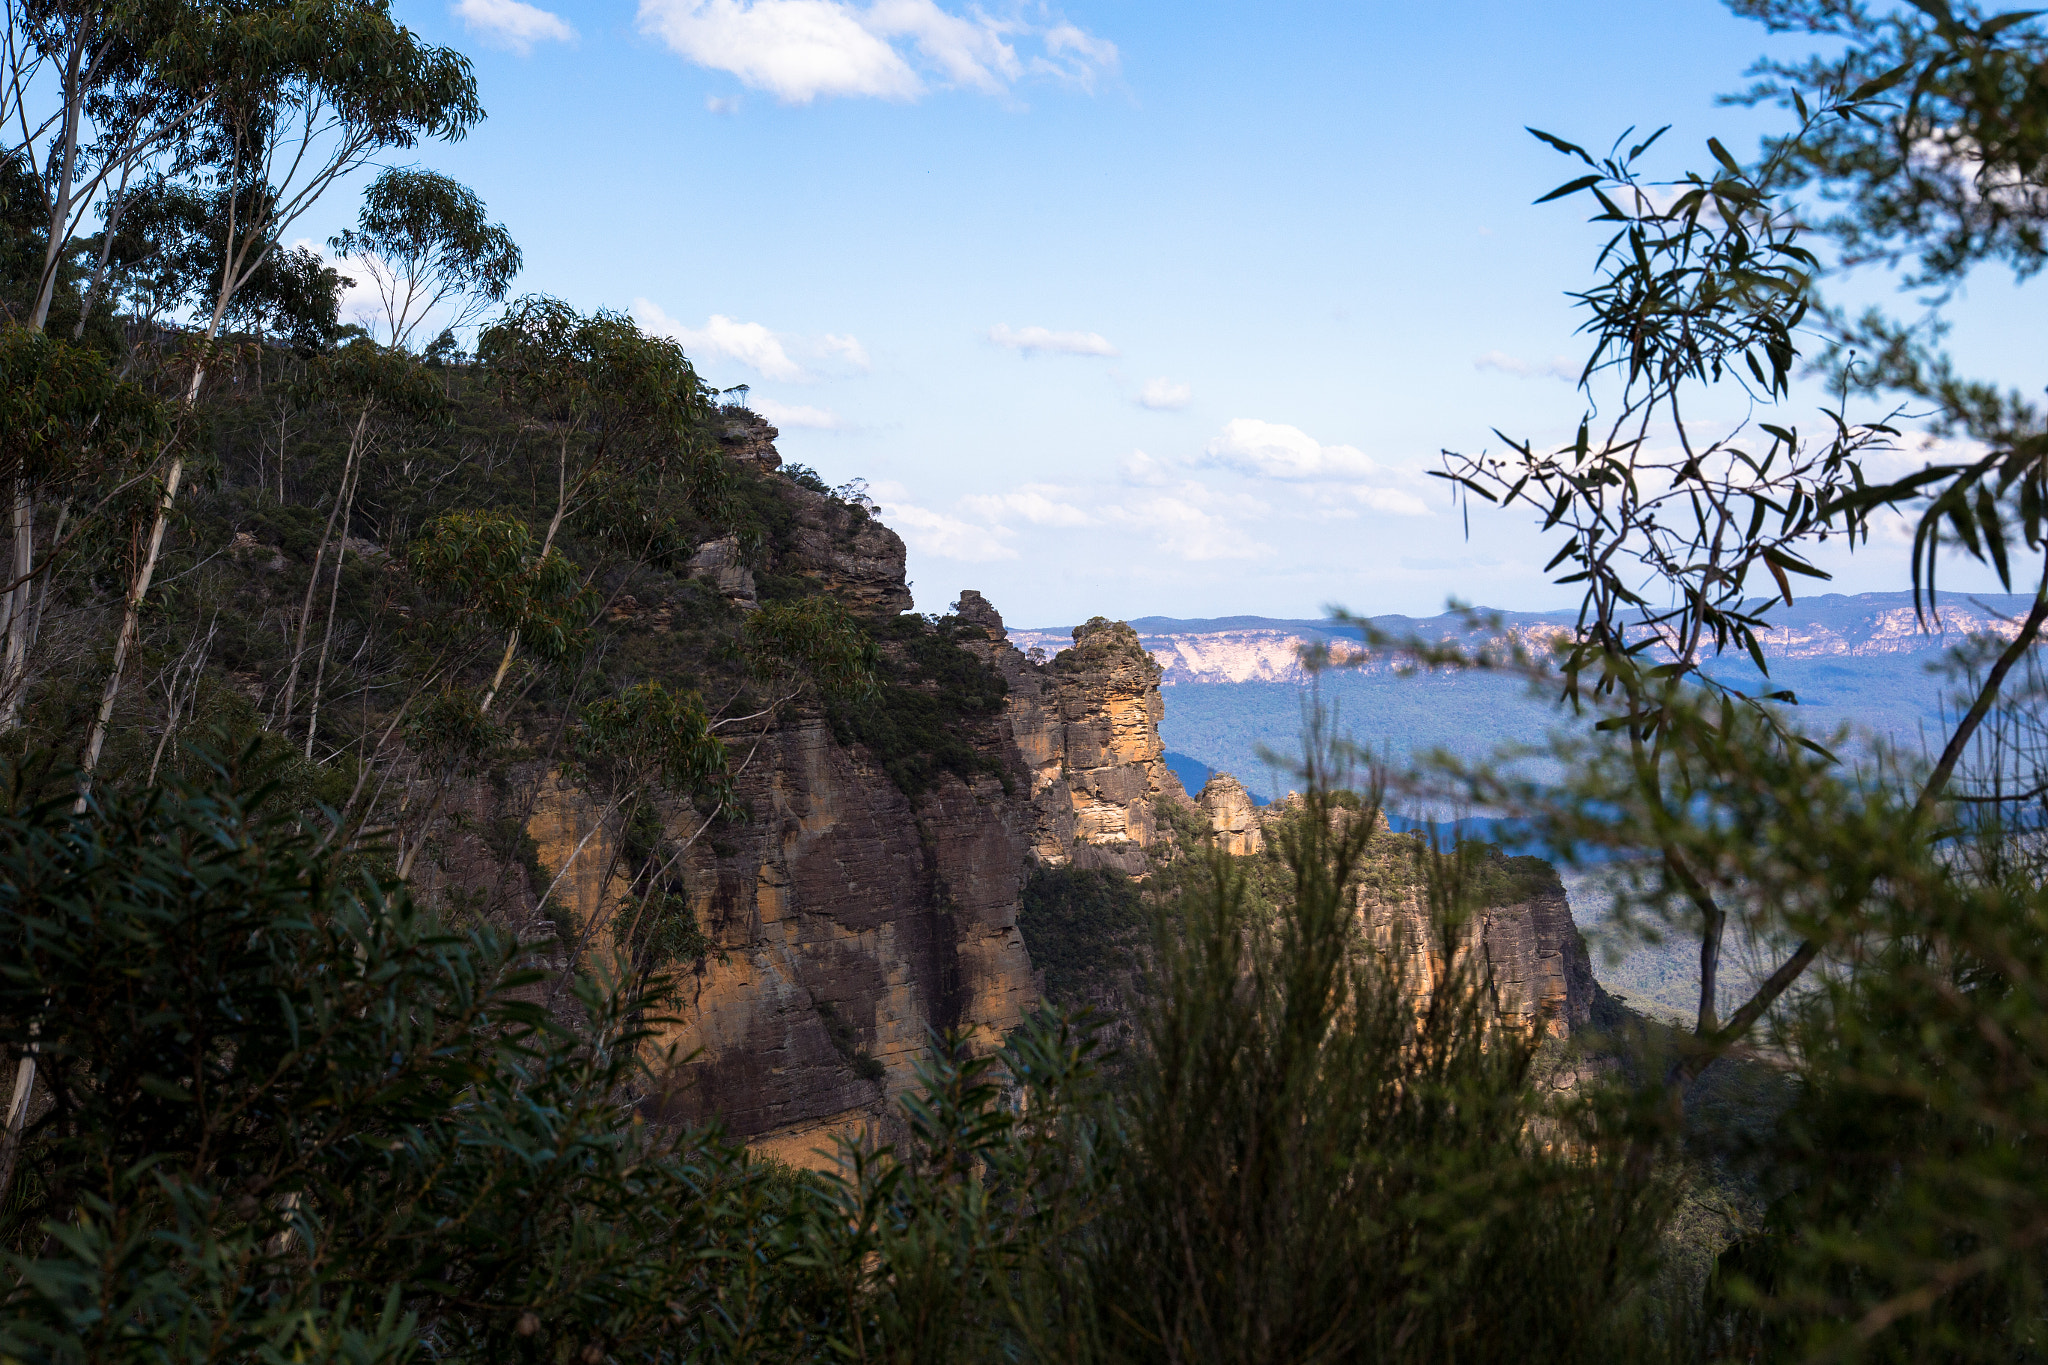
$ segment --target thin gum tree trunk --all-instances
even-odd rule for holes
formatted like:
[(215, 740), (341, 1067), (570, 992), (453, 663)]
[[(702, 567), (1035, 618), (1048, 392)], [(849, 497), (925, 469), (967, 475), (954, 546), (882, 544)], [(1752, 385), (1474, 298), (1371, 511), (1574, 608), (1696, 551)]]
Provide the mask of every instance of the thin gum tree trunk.
[[(120, 690), (127, 657), (139, 633), (139, 614), (160, 557), (162, 545), (184, 470), (183, 455), (174, 456), (142, 559), (130, 582), (114, 653), (99, 708), (88, 736), (80, 766), (79, 793), (74, 809), (82, 813), (88, 804), (95, 773)], [(232, 268), (223, 276), (223, 289), (202, 341), (209, 347), (217, 337), (233, 293), (226, 285), (232, 278)], [(195, 366), (183, 401), (186, 411), (195, 406), (207, 372), (207, 362), (203, 357)], [(232, 217), (229, 236), (232, 243)]]
[(27, 479), (16, 479), (11, 518), (12, 550), (10, 558), (11, 587), (6, 595), (6, 622), (4, 660), (0, 660), (0, 735), (17, 729), (26, 675), (31, 623), (34, 517), (34, 498)]
[[(310, 614), (334, 528), (357, 456), (369, 410), (367, 405), (357, 424), (345, 462), (342, 482), (319, 541), (311, 575), (304, 594), (293, 647), (292, 660), (284, 692), (281, 713), (275, 722), (280, 733), (287, 731), (294, 710), (296, 686), (301, 671)], [(283, 444), (280, 440), (280, 469), (283, 462)], [(282, 490), (280, 477), (280, 505), (282, 505)]]
[(328, 659), (346, 554), (347, 534), (352, 517), (352, 506), (359, 478), (359, 465), (353, 476), (345, 468), (343, 494), (345, 501), (340, 523), (341, 533), (333, 570), (330, 598), (309, 706), (305, 751), (308, 760), (313, 756), (324, 677), (325, 665)]

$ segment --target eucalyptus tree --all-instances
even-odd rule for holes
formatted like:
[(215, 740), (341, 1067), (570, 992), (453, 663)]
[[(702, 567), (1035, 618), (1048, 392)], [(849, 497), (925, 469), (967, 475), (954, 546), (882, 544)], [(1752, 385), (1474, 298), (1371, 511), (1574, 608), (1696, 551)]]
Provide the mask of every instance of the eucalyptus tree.
[(458, 663), (502, 637), (509, 641), (490, 682), (479, 697), (450, 682), (410, 719), (408, 740), (432, 768), (423, 813), (411, 834), (402, 831), (396, 875), (407, 878), (423, 848), (458, 768), (484, 760), (504, 738), (490, 708), (521, 644), (545, 663), (560, 664), (586, 645), (591, 603), (578, 568), (549, 542), (536, 543), (528, 524), (503, 513), (481, 510), (445, 514), (422, 528), (409, 549), (409, 565), (416, 581), (443, 601), (448, 609), (417, 621), (413, 629), (437, 650), (437, 672), (453, 672)]
[(473, 321), (488, 307), (502, 301), (521, 264), (521, 252), (503, 225), (487, 222), (483, 203), (472, 191), (444, 175), (429, 170), (393, 168), (382, 172), (366, 191), (357, 227), (331, 239), (330, 246), (365, 272), (378, 293), (384, 316), (387, 345), (409, 349), (413, 332), (444, 304), (452, 306), (443, 328), (453, 331)]
[(9, 152), (29, 170), (39, 192), (43, 223), (42, 259), (23, 322), (34, 330), (46, 325), (63, 268), (89, 213), (98, 206), (116, 228), (129, 185), (149, 163), (178, 149), (210, 97), (208, 73), (218, 18), (202, 6), (177, 0), (17, 0), (8, 7), (0, 91), (0, 121), (8, 127)]
[[(176, 148), (204, 104), (203, 57), (212, 23), (200, 7), (173, 0), (20, 0), (7, 6), (0, 74), (0, 154), (15, 172), (9, 179), (10, 193), (32, 199), (42, 246), (19, 325), (38, 333), (45, 327), (63, 272), (89, 210), (102, 201), (110, 229), (117, 224), (129, 184), (150, 160)], [(16, 699), (26, 678), (30, 594), (39, 575), (36, 526), (40, 491), (30, 463), (15, 468), (8, 527), (11, 546), (4, 603), (7, 631), (2, 689)], [(74, 339), (83, 332), (93, 290), (80, 303)], [(0, 705), (0, 733), (12, 728), (17, 709)]]
[[(641, 470), (673, 460), (684, 464), (686, 492), (694, 510), (714, 522), (729, 515), (726, 460), (703, 436), (715, 399), (677, 342), (644, 334), (627, 315), (604, 310), (585, 317), (560, 300), (535, 295), (520, 300), (481, 333), (478, 353), (505, 398), (541, 440), (553, 447), (554, 503), (539, 548), (543, 558), (551, 551), (566, 521), (611, 485)], [(482, 702), (487, 710), (509, 672), (521, 641), (515, 628)]]
[[(1800, 124), (1748, 168), (1711, 140), (1712, 171), (1654, 185), (1639, 168), (1656, 135), (1604, 156), (1538, 132), (1582, 171), (1544, 199), (1586, 195), (1612, 234), (1599, 255), (1599, 279), (1573, 296), (1586, 311), (1591, 348), (1580, 377), (1590, 408), (1572, 443), (1552, 452), (1509, 439), (1507, 456), (1448, 454), (1443, 474), (1464, 494), (1531, 509), (1564, 540), (1548, 567), (1584, 592), (1576, 632), (1555, 662), (1564, 700), (1607, 708), (1606, 730), (1626, 746), (1647, 819), (1667, 833), (1692, 825), (1686, 805), (1705, 791), (1686, 779), (1667, 792), (1665, 774), (1710, 752), (1757, 718), (1744, 739), (1833, 759), (1769, 706), (1797, 701), (1788, 691), (1743, 692), (1716, 679), (1704, 665), (1728, 649), (1745, 654), (1768, 676), (1763, 650), (1773, 601), (1793, 602), (1795, 579), (1829, 577), (1811, 562), (1812, 547), (1832, 539), (1860, 545), (1878, 514), (1921, 506), (1913, 565), (1916, 585), (1931, 593), (1943, 540), (1990, 565), (2011, 588), (2016, 570), (2033, 580), (2035, 603), (1984, 674), (1907, 808), (1923, 838), (1963, 756), (2048, 620), (2048, 446), (2039, 434), (2009, 429), (2007, 446), (1971, 463), (1930, 465), (1896, 482), (1874, 483), (1863, 472), (1868, 457), (1897, 444), (1899, 412), (1889, 409), (1859, 422), (1828, 406), (1806, 432), (1788, 415), (1800, 347), (1817, 343), (1814, 286), (1821, 271), (1800, 206), (1783, 195), (1808, 147), (1888, 116), (1891, 91), (1965, 59), (1952, 44), (1852, 85), (1787, 92)], [(1677, 1067), (1676, 1079), (1687, 1080), (1739, 1039), (1819, 955), (1821, 941), (1803, 937), (1725, 1021), (1717, 1004), (1726, 913), (1691, 858), (1660, 835), (1662, 890), (1694, 907), (1702, 930), (1696, 1052)], [(1735, 384), (1765, 417), (1728, 431), (1691, 417), (1693, 400), (1716, 384)], [(2018, 556), (2022, 546), (2044, 557), (2032, 571)], [(1597, 426), (1592, 399), (1607, 400)]]
[[(458, 52), (425, 44), (393, 19), (381, 0), (321, 0), (314, 4), (248, 11), (225, 19), (209, 53), (211, 76), (199, 165), (222, 233), (220, 256), (195, 320), (200, 350), (193, 358), (184, 393), (188, 404), (197, 399), (208, 370), (207, 354), (244, 287), (257, 277), (285, 232), (336, 182), (381, 149), (411, 147), (424, 138), (459, 139), (482, 116), (469, 63)], [(80, 763), (82, 787), (90, 788), (185, 469), (181, 453), (170, 453), (155, 515), (135, 555), (102, 699), (88, 732)]]
[[(1699, 945), (1694, 1025), (1661, 1082), (1671, 1122), (1680, 1117), (1688, 1083), (1761, 1031), (1799, 1077), (1798, 1097), (1770, 1146), (1771, 1219), (1723, 1262), (1715, 1348), (1742, 1358), (2012, 1359), (2038, 1344), (2048, 1211), (2037, 1146), (2048, 1130), (2048, 969), (2040, 962), (2048, 713), (2039, 649), (2048, 621), (2048, 428), (2024, 394), (1963, 376), (1941, 349), (1944, 295), (1986, 261), (2029, 277), (2048, 256), (2048, 31), (2031, 12), (1990, 16), (1935, 0), (1875, 12), (1849, 0), (1739, 0), (1738, 11), (1831, 40), (1825, 58), (1763, 65), (1745, 100), (1781, 102), (1793, 123), (1748, 165), (1710, 139), (1708, 170), (1657, 183), (1642, 168), (1657, 138), (1621, 139), (1604, 155), (1542, 132), (1576, 172), (1545, 199), (1580, 199), (1606, 234), (1592, 284), (1572, 295), (1586, 313), (1585, 415), (1572, 442), (1552, 451), (1509, 439), (1502, 455), (1447, 455), (1442, 473), (1466, 497), (1527, 509), (1562, 541), (1548, 567), (1584, 594), (1576, 627), (1549, 653), (1509, 643), (1472, 654), (1409, 643), (1424, 661), (1519, 670), (1598, 718), (1590, 732), (1555, 742), (1565, 780), (1547, 783), (1481, 766), (1444, 765), (1452, 791), (1531, 816), (1563, 850), (1629, 855), (1610, 865), (1624, 908), (1663, 917)], [(1773, 603), (1791, 604), (1825, 541), (1861, 547), (1881, 516), (1909, 520), (1916, 602), (1932, 618), (1943, 557), (1972, 559), (2030, 599), (1998, 634), (1965, 647), (1953, 711), (1920, 757), (1870, 741), (1852, 765), (1838, 738), (1804, 734), (1789, 689), (1737, 687), (1707, 667), (1724, 651), (1748, 656), (1766, 680)], [(1878, 311), (1852, 320), (1826, 307), (1818, 289), (1828, 267), (1892, 266), (1935, 310), (1907, 324)], [(1975, 439), (1976, 452), (1880, 481), (1872, 457), (1897, 451), (1911, 412)], [(1702, 392), (1732, 384), (1754, 416), (1732, 427), (1695, 416)], [(1793, 389), (1805, 350), (1834, 392), (1802, 421)], [(1743, 939), (1759, 959), (1747, 982), (1726, 979), (1731, 945)]]

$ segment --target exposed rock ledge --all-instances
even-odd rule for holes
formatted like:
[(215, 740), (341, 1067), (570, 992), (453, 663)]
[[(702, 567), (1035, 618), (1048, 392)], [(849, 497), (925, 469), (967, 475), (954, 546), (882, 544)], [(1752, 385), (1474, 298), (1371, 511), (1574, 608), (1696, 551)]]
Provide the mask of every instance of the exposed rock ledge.
[[(1097, 618), (1074, 630), (1072, 646), (1045, 662), (1014, 647), (994, 606), (970, 589), (956, 608), (984, 637), (962, 643), (1009, 684), (1006, 706), (970, 736), (1012, 778), (943, 776), (915, 801), (905, 796), (864, 748), (839, 744), (820, 715), (794, 715), (765, 738), (736, 784), (751, 817), (693, 843), (682, 870), (688, 899), (713, 946), (685, 977), (676, 1019), (662, 1039), (679, 1059), (643, 1105), (657, 1120), (717, 1119), (758, 1148), (794, 1162), (820, 1161), (836, 1136), (890, 1139), (896, 1098), (913, 1083), (934, 1031), (957, 1030), (975, 1047), (992, 1047), (1036, 1001), (1031, 965), (1016, 924), (1022, 885), (1033, 865), (1107, 866), (1142, 875), (1159, 839), (1158, 802), (1196, 809), (1163, 759), (1160, 670), (1128, 625)], [(813, 576), (858, 610), (888, 614), (909, 608), (902, 540), (881, 524), (826, 496), (782, 482), (799, 533), (778, 572)], [(1494, 912), (1478, 932), (1501, 970), (1504, 1014), (1576, 1025), (1590, 1008), (1591, 974), (1562, 900)], [(550, 903), (586, 917), (620, 889), (604, 885), (616, 831), (590, 828), (604, 805), (552, 775), (524, 778), (548, 788), (529, 806), (539, 871), (552, 879), (577, 855)], [(1240, 785), (1219, 778), (1200, 807), (1226, 852), (1257, 852), (1261, 830)], [(752, 597), (737, 557), (714, 543), (693, 567), (736, 602)], [(726, 441), (737, 459), (779, 464), (766, 422), (736, 419)], [(680, 845), (700, 818), (686, 808), (675, 813), (667, 834)]]

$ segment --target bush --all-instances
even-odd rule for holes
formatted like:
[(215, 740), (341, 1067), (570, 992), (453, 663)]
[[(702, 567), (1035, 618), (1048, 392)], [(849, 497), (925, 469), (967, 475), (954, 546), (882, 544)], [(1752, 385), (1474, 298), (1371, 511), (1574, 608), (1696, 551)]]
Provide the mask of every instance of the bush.
[(974, 722), (1000, 713), (1008, 686), (993, 669), (955, 643), (962, 629), (979, 630), (952, 618), (923, 618), (905, 615), (877, 623), (877, 637), (884, 645), (878, 688), (859, 698), (832, 699), (828, 712), (835, 736), (843, 744), (864, 744), (900, 791), (913, 798), (930, 789), (944, 772), (969, 782), (984, 774), (998, 777), (1006, 792), (1013, 789), (1014, 778), (997, 758), (974, 747)]
[(743, 1306), (713, 1303), (702, 1265), (776, 1226), (772, 1197), (742, 1151), (703, 1131), (659, 1133), (632, 1118), (629, 1098), (644, 1087), (634, 1060), (659, 997), (576, 983), (580, 1025), (572, 1030), (536, 1005), (515, 943), (489, 929), (442, 933), (404, 897), (342, 884), (336, 857), (293, 819), (268, 813), (269, 791), (224, 771), (213, 789), (177, 783), (145, 793), (111, 793), (83, 815), (63, 803), (15, 801), (0, 819), (0, 1037), (12, 1062), (33, 1049), (41, 1074), (1, 1232), (15, 1268), (0, 1317), (0, 1357), (11, 1361), (656, 1359), (758, 1329)]
[(1034, 967), (1043, 973), (1046, 998), (1070, 1006), (1085, 1002), (1087, 986), (1105, 973), (1127, 966), (1132, 942), (1147, 923), (1138, 887), (1127, 874), (1108, 868), (1040, 867), (1034, 869), (1022, 889), (1018, 925)]

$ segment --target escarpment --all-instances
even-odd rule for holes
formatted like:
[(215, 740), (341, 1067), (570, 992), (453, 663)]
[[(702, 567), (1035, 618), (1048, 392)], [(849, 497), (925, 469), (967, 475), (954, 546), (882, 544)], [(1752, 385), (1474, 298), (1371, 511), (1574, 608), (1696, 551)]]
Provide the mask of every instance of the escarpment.
[[(862, 509), (797, 481), (775, 481), (788, 510), (786, 533), (763, 562), (750, 566), (735, 540), (710, 541), (688, 560), (691, 574), (738, 609), (756, 610), (755, 587), (803, 576), (872, 622), (891, 694), (875, 709), (798, 706), (746, 748), (731, 746), (736, 820), (680, 804), (637, 839), (668, 856), (663, 885), (699, 938), (687, 958), (667, 964), (681, 984), (655, 1048), (674, 1058), (642, 1104), (649, 1117), (670, 1121), (716, 1120), (760, 1149), (803, 1163), (838, 1137), (888, 1137), (894, 1098), (911, 1085), (935, 1035), (956, 1034), (972, 1049), (992, 1048), (1039, 998), (1017, 919), (1022, 885), (1033, 865), (1074, 863), (1140, 873), (1159, 838), (1157, 801), (1189, 802), (1162, 759), (1158, 670), (1125, 625), (1096, 620), (1075, 633), (1075, 647), (1044, 663), (1010, 645), (996, 609), (970, 590), (943, 621), (908, 616), (902, 541)], [(535, 874), (559, 882), (549, 901), (564, 922), (606, 921), (607, 933), (586, 936), (585, 953), (615, 945), (638, 915), (615, 868), (637, 854), (602, 816), (603, 799), (563, 771), (530, 775)], [(734, 445), (767, 468), (780, 462), (761, 430), (740, 425)]]
[[(1050, 659), (1015, 647), (995, 606), (969, 589), (946, 618), (909, 617), (903, 543), (864, 507), (796, 477), (774, 477), (776, 533), (764, 548), (713, 538), (685, 557), (683, 573), (731, 611), (752, 615), (794, 591), (824, 591), (860, 615), (876, 642), (887, 695), (873, 704), (814, 697), (792, 705), (764, 730), (727, 744), (733, 794), (723, 810), (672, 800), (630, 830), (610, 807), (614, 798), (572, 764), (532, 765), (509, 775), (510, 797), (458, 793), (499, 849), (525, 848), (493, 874), (483, 852), (441, 859), (450, 894), (508, 875), (548, 908), (521, 936), (568, 944), (559, 966), (626, 948), (642, 966), (672, 972), (680, 987), (648, 1052), (657, 1072), (640, 1108), (656, 1122), (719, 1120), (735, 1136), (790, 1162), (811, 1163), (837, 1139), (894, 1140), (895, 1099), (911, 1086), (935, 1036), (952, 1035), (974, 1050), (991, 1049), (1039, 1000), (1047, 968), (1033, 961), (1018, 919), (1033, 874), (1143, 879), (1199, 841), (1241, 858), (1261, 855), (1267, 817), (1227, 774), (1192, 801), (1163, 760), (1160, 670), (1128, 625), (1098, 618), (1072, 631), (1072, 645)], [(1490, 911), (1475, 940), (1495, 964), (1502, 1022), (1561, 1034), (1589, 1013), (1591, 977), (1560, 890)], [(733, 456), (770, 472), (780, 465), (766, 424), (735, 417), (727, 442)], [(656, 636), (669, 628), (666, 603), (648, 602), (612, 619)], [(1419, 911), (1409, 903), (1360, 906), (1375, 934)], [(525, 810), (524, 828), (507, 831), (490, 823), (496, 809)], [(1056, 979), (1086, 972), (1092, 948), (1056, 965)], [(1099, 945), (1112, 954), (1134, 936), (1127, 923)], [(450, 842), (451, 856), (485, 838), (481, 832)]]
[[(1358, 890), (1359, 911), (1370, 939), (1383, 950), (1404, 956), (1404, 979), (1414, 991), (1426, 991), (1442, 980), (1451, 954), (1463, 956), (1482, 995), (1482, 1006), (1492, 1021), (1504, 1029), (1537, 1039), (1565, 1039), (1590, 1024), (1596, 991), (1590, 958), (1584, 941), (1572, 919), (1564, 887), (1545, 864), (1539, 870), (1512, 879), (1505, 894), (1495, 894), (1462, 925), (1454, 942), (1446, 945), (1434, 931), (1420, 889), (1412, 885), (1390, 894), (1365, 885)], [(1536, 864), (1532, 858), (1509, 861)]]

